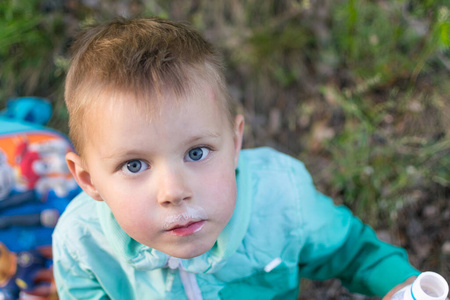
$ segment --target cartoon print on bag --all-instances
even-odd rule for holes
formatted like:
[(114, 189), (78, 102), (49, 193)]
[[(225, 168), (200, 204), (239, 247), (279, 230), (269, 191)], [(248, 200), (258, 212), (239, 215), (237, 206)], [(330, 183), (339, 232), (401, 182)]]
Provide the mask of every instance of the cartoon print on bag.
[(14, 172), (13, 168), (9, 165), (7, 157), (3, 150), (0, 147), (0, 201), (9, 196), (14, 186)]
[(72, 190), (76, 187), (76, 182), (70, 175), (69, 171), (65, 162), (65, 155), (67, 151), (67, 143), (60, 140), (48, 140), (38, 143), (30, 143), (27, 141), (21, 141), (17, 147), (15, 153), (15, 160), (17, 164), (18, 182), (18, 189), (23, 190), (35, 189), (41, 195), (45, 195), (49, 190), (53, 190), (58, 197), (65, 197)]

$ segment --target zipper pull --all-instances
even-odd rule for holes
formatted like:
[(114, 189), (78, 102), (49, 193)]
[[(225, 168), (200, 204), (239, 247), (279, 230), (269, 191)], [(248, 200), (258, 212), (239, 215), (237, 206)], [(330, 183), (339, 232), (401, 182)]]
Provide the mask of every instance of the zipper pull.
[(175, 270), (175, 269), (179, 268), (179, 266), (180, 262), (178, 258), (172, 257), (170, 256), (168, 259), (167, 265), (171, 270)]

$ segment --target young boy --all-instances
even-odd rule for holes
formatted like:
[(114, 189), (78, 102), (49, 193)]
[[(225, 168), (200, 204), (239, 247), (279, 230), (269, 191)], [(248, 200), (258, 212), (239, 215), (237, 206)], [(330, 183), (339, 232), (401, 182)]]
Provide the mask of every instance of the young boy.
[(69, 168), (84, 192), (71, 203), (61, 218), (54, 233), (54, 271), (60, 299), (295, 299), (298, 293), (299, 279), (305, 277), (321, 280), (337, 277), (353, 292), (390, 297), (395, 290), (411, 281), (418, 271), (409, 264), (404, 250), (379, 241), (372, 230), (352, 215), (348, 209), (334, 206), (331, 200), (316, 191), (310, 176), (301, 162), (268, 148), (240, 151), (244, 126), (243, 116), (236, 114), (226, 86), (219, 56), (210, 44), (189, 26), (161, 19), (119, 20), (85, 30), (75, 42), (73, 59), (66, 80), (65, 100), (70, 114), (70, 135), (77, 153), (70, 153), (66, 156)]

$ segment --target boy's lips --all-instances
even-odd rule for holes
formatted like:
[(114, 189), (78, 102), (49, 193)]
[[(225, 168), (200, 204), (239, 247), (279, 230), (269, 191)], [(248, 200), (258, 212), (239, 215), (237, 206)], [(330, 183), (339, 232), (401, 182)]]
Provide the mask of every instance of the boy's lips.
[(202, 229), (207, 219), (207, 215), (203, 208), (197, 207), (188, 206), (183, 213), (172, 215), (165, 217), (163, 223), (163, 227), (164, 231), (173, 235), (180, 236), (185, 236), (190, 235), (199, 231)]
[(190, 221), (185, 224), (177, 224), (173, 226), (168, 229), (167, 230), (168, 233), (178, 236), (185, 236), (193, 234), (201, 230), (205, 224), (205, 220), (200, 220), (196, 221)]

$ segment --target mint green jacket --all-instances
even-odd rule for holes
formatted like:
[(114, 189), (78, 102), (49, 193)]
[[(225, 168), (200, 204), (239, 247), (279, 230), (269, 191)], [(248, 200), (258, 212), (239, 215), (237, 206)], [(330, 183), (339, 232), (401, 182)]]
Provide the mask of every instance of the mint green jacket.
[(268, 148), (241, 151), (237, 173), (238, 194), (236, 207), (232, 217), (211, 250), (201, 256), (190, 259), (176, 259), (135, 241), (120, 228), (106, 204), (95, 201), (83, 194), (74, 199), (60, 219), (53, 236), (54, 273), (60, 299), (277, 299), (297, 299), (300, 277), (322, 280), (338, 277), (350, 291), (371, 295), (384, 295), (394, 286), (411, 276), (419, 274), (408, 262), (405, 250), (379, 241), (373, 230), (351, 214), (347, 208), (333, 205), (332, 200), (316, 191), (310, 176), (302, 163), (297, 160)]

